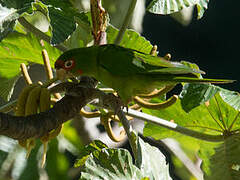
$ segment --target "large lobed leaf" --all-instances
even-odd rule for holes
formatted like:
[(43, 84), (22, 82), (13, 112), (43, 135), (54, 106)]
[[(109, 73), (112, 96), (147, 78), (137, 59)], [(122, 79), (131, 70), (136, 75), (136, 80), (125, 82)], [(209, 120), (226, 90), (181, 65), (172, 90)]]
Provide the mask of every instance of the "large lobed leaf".
[(76, 29), (76, 24), (73, 16), (80, 14), (72, 6), (70, 2), (68, 1), (43, 0), (42, 1), (26, 0), (21, 1), (15, 0), (2, 0), (0, 6), (0, 40), (4, 38), (8, 33), (12, 31), (15, 26), (15, 21), (21, 16), (25, 13), (31, 13), (35, 11), (40, 11), (44, 13), (49, 18), (52, 32), (51, 44), (54, 45), (61, 43), (67, 39)]
[(190, 84), (188, 83), (184, 85), (182, 91), (180, 95), (182, 108), (187, 112), (189, 112), (194, 108), (198, 106), (211, 99), (220, 89), (219, 87), (208, 84)]
[(43, 64), (42, 56), (41, 51), (43, 48), (47, 50), (50, 58), (51, 66), (55, 60), (61, 53), (55, 48), (54, 48), (47, 43), (44, 43), (44, 47), (40, 44), (40, 40), (34, 36), (30, 34), (25, 35), (20, 33), (15, 32), (8, 35), (8, 37), (3, 40), (0, 44), (0, 78), (1, 82), (0, 91), (0, 96), (7, 100), (9, 99), (11, 94), (11, 90), (13, 87), (15, 81), (20, 74), (20, 63), (24, 63), (28, 64), (30, 62)]
[(157, 148), (146, 143), (140, 138), (139, 137), (137, 141), (138, 147), (138, 157), (136, 163), (139, 168), (144, 175), (145, 176), (149, 177), (149, 179), (168, 180), (172, 180), (169, 173), (169, 165), (170, 164), (166, 163), (166, 158)]
[[(133, 49), (149, 54), (152, 48), (152, 47), (151, 43), (138, 33), (132, 30), (127, 29), (125, 33), (120, 44), (122, 46), (126, 48), (130, 48)], [(108, 44), (113, 44), (118, 34), (119, 30), (116, 28), (110, 25), (109, 25), (106, 32), (107, 32), (107, 40)]]
[(215, 150), (215, 154), (214, 155), (210, 157), (210, 166), (209, 170), (207, 174), (205, 174), (205, 179), (208, 180), (224, 179), (233, 180), (238, 180), (240, 176), (240, 155), (239, 157), (240, 151), (240, 147), (239, 142), (240, 144), (240, 139), (239, 135), (235, 135), (228, 138), (226, 138), (224, 142), (219, 146), (214, 149)]
[(165, 15), (174, 13), (179, 11), (185, 8), (195, 5), (197, 6), (198, 14), (198, 19), (200, 19), (203, 15), (205, 11), (207, 8), (209, 0), (152, 0), (150, 4), (148, 5), (147, 9), (148, 11), (156, 14), (160, 14)]
[[(201, 85), (193, 85), (192, 88), (187, 88), (186, 90), (192, 93), (197, 92), (196, 88), (203, 89), (198, 92), (207, 95), (201, 97), (201, 104), (193, 109), (188, 114), (184, 111), (181, 105), (181, 99), (175, 104), (166, 109), (156, 111), (152, 110), (144, 109), (144, 112), (169, 120), (172, 120), (178, 124), (185, 127), (190, 128), (203, 133), (213, 134), (214, 135), (225, 134), (227, 138), (225, 138), (222, 144), (217, 143), (205, 142), (194, 138), (183, 136), (179, 133), (174, 132), (162, 127), (147, 123), (144, 129), (144, 135), (153, 137), (156, 139), (160, 139), (168, 137), (173, 137), (180, 141), (184, 149), (188, 149), (195, 152), (199, 151), (199, 155), (203, 161), (203, 169), (208, 179), (221, 179), (220, 177), (224, 177), (223, 179), (237, 179), (239, 176), (240, 161), (238, 157), (239, 151), (239, 135), (231, 136), (230, 134), (235, 132), (235, 134), (240, 127), (239, 106), (240, 103), (239, 98), (239, 94), (235, 92), (222, 89), (218, 87), (217, 90), (215, 86), (205, 84)], [(193, 101), (197, 101), (199, 94), (197, 93), (192, 96), (188, 96), (189, 101), (192, 97)], [(206, 105), (202, 102), (206, 97), (208, 101)], [(211, 93), (214, 89), (217, 91)], [(226, 171), (226, 175), (222, 173)], [(206, 89), (209, 92), (205, 93)]]
[(138, 137), (136, 143), (138, 155), (136, 165), (133, 164), (131, 155), (127, 150), (123, 149), (117, 149), (107, 148), (105, 144), (104, 144), (99, 141), (95, 141), (86, 147), (79, 160), (75, 163), (75, 167), (80, 167), (84, 166), (80, 179), (114, 179), (119, 180), (123, 179), (136, 180), (148, 180), (152, 179), (167, 180), (171, 180), (169, 173), (169, 168), (164, 155), (156, 148), (149, 145), (139, 138)]
[(31, 13), (32, 12), (31, 7), (31, 2), (35, 1), (33, 0), (24, 0), (20, 1), (8, 0), (1, 0), (0, 3), (0, 41), (5, 37), (7, 36), (9, 32), (12, 32), (15, 25), (15, 22), (20, 16), (22, 14), (25, 12)]

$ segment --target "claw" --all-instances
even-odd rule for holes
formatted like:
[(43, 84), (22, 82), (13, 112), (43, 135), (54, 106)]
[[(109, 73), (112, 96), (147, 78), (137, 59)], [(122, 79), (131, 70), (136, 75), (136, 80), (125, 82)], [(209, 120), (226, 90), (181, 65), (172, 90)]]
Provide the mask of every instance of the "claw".
[(175, 86), (171, 85), (167, 86), (166, 86), (158, 90), (156, 89), (150, 93), (148, 94), (138, 94), (139, 97), (145, 98), (149, 98), (158, 97), (165, 94), (173, 89)]
[(167, 100), (161, 103), (150, 103), (144, 100), (137, 96), (134, 97), (134, 101), (139, 105), (145, 108), (154, 109), (162, 109), (166, 108), (170, 106), (176, 102), (178, 98), (179, 97), (175, 95), (171, 97)]
[(100, 118), (102, 124), (103, 124), (106, 131), (110, 139), (115, 142), (119, 142), (123, 140), (126, 136), (126, 133), (123, 129), (120, 133), (120, 136), (119, 137), (115, 136), (112, 130), (111, 124), (111, 120), (108, 115), (102, 115)]

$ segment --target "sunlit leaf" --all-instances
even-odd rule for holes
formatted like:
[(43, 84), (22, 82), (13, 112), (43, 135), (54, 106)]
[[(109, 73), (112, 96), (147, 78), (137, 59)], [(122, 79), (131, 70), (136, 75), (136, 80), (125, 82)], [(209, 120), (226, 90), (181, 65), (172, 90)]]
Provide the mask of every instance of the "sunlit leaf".
[(195, 5), (197, 6), (198, 14), (198, 19), (200, 19), (203, 15), (205, 11), (208, 7), (209, 0), (152, 0), (150, 4), (148, 5), (147, 9), (148, 11), (156, 14), (160, 14), (164, 15), (171, 14), (175, 12), (177, 12), (185, 8)]
[(238, 92), (226, 90), (222, 90), (221, 92), (220, 90), (220, 95), (224, 101), (230, 105), (237, 110), (240, 110), (240, 94)]
[[(120, 45), (126, 48), (129, 48), (141, 51), (142, 52), (149, 54), (152, 48), (152, 47), (151, 43), (138, 33), (132, 30), (127, 30), (125, 33), (121, 42)], [(117, 35), (119, 31), (119, 30), (114, 27), (110, 25), (109, 25), (106, 32), (107, 32), (107, 40), (108, 44), (113, 44), (115, 39), (116, 39)]]
[(64, 42), (65, 40), (69, 38), (70, 35), (74, 32), (76, 28), (76, 24), (74, 18), (75, 15), (79, 14), (69, 1), (46, 0), (45, 0), (41, 1), (48, 7), (48, 16), (50, 20), (51, 30), (52, 28), (52, 33), (51, 44), (54, 45)]
[(205, 11), (208, 7), (209, 0), (198, 0), (198, 3), (196, 4), (198, 13), (198, 17), (197, 15), (198, 19), (202, 18), (203, 15)]
[(43, 48), (47, 50), (48, 53), (50, 58), (51, 64), (52, 65), (57, 57), (59, 56), (60, 52), (55, 48), (54, 48), (47, 43), (44, 43), (44, 47), (42, 47), (42, 46), (39, 39), (38, 39), (34, 36), (30, 34), (26, 35), (19, 33), (12, 33), (0, 43), (0, 75), (1, 81), (3, 84), (1, 82), (0, 90), (0, 96), (7, 100), (11, 97), (9, 95), (11, 92), (11, 90), (16, 80), (20, 74), (19, 75), (20, 69), (20, 63), (24, 63), (28, 64), (30, 62), (43, 64), (42, 56), (41, 51)]
[(1, 0), (0, 3), (0, 41), (5, 37), (7, 36), (9, 32), (12, 32), (15, 25), (15, 20), (19, 18), (20, 16), (21, 15), (26, 12), (31, 13), (31, 3), (35, 0), (24, 0), (20, 1), (16, 0)]
[(167, 163), (164, 155), (155, 147), (151, 146), (143, 141), (141, 138), (137, 137), (136, 140), (137, 153), (136, 167), (133, 163), (129, 151), (122, 149), (114, 149), (108, 148), (103, 144), (99, 141), (95, 141), (86, 147), (86, 152), (87, 156), (80, 156), (83, 157), (75, 163), (75, 168), (83, 165), (84, 162), (84, 169), (81, 173), (81, 179), (118, 179), (127, 179), (131, 180), (144, 179), (167, 179), (171, 180), (169, 173), (169, 167)]
[(144, 176), (149, 177), (149, 179), (162, 179), (171, 180), (172, 178), (170, 177), (169, 170), (169, 164), (166, 163), (166, 157), (161, 153), (159, 149), (146, 143), (140, 138), (138, 138), (138, 158), (136, 163), (137, 165), (140, 169)]
[(94, 152), (95, 151), (100, 151), (105, 148), (109, 148), (105, 144), (98, 140), (94, 140), (93, 142), (86, 146), (84, 148), (81, 152), (79, 156), (79, 159), (75, 162), (74, 167), (79, 167), (84, 166), (85, 163), (88, 158), (89, 158), (90, 154)]
[(240, 155), (239, 157), (240, 152), (240, 148), (239, 143), (240, 143), (240, 139), (239, 135), (235, 135), (225, 139), (225, 140), (221, 145), (216, 148), (215, 149), (215, 153), (210, 159), (210, 171), (206, 175), (204, 179), (208, 180), (225, 179), (238, 180), (240, 176), (240, 168), (239, 170), (240, 164)]
[(102, 179), (111, 179), (120, 180), (124, 179), (129, 180), (138, 180), (144, 178), (141, 171), (133, 164), (131, 155), (130, 154), (127, 150), (119, 148), (120, 149), (105, 149), (105, 148), (100, 151), (94, 151), (85, 162), (85, 167), (81, 173), (81, 177), (80, 178), (81, 180)]
[(93, 42), (92, 30), (89, 17), (89, 13), (87, 13), (81, 12), (83, 13), (79, 13), (76, 17), (75, 15), (75, 21), (76, 21), (78, 25), (76, 29), (72, 34), (69, 39), (65, 42), (65, 44), (69, 49), (83, 47), (89, 46), (88, 45), (92, 40)]
[(179, 0), (181, 1), (173, 0), (153, 0), (148, 6), (147, 8), (148, 10), (149, 11), (156, 14), (162, 14), (164, 15), (169, 14), (180, 11), (182, 9), (196, 4), (197, 2), (197, 0)]
[(65, 13), (61, 10), (57, 8), (53, 7), (48, 7), (49, 14), (50, 20), (50, 24), (52, 28), (52, 33), (51, 44), (54, 45), (58, 44), (64, 41), (74, 32), (76, 28), (76, 24), (73, 16)]
[(182, 91), (180, 95), (182, 108), (187, 112), (189, 112), (194, 108), (209, 100), (220, 90), (218, 87), (208, 84), (196, 84), (192, 83), (190, 84), (188, 83), (184, 85)]
[[(173, 121), (179, 125), (205, 133), (213, 134), (214, 135), (218, 135), (222, 133), (225, 129), (229, 129), (231, 126), (231, 130), (238, 129), (240, 125), (239, 111), (235, 109), (225, 102), (218, 93), (207, 103), (207, 105), (203, 104), (195, 108), (188, 113), (184, 111), (181, 105), (181, 100), (179, 100), (173, 105), (165, 109), (155, 110), (143, 109), (143, 111), (147, 113), (164, 119)], [(181, 135), (176, 132), (167, 129), (160, 126), (154, 125), (150, 123), (147, 123), (144, 129), (144, 136), (151, 136), (156, 139), (160, 139), (168, 137), (177, 137)]]

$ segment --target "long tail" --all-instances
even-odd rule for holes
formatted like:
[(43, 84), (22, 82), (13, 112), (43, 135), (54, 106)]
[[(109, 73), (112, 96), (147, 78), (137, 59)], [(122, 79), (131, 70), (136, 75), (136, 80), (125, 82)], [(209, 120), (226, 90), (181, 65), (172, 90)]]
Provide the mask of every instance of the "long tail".
[(206, 78), (202, 79), (196, 77), (192, 77), (188, 75), (172, 75), (174, 74), (169, 75), (165, 74), (164, 74), (152, 76), (151, 77), (156, 79), (156, 82), (160, 82), (159, 83), (163, 82), (174, 83), (174, 82), (179, 83), (183, 82), (190, 83), (214, 83), (218, 84), (231, 83), (235, 81), (236, 80), (219, 79), (210, 79)]
[(197, 82), (202, 83), (200, 82), (205, 83), (203, 82), (208, 83), (215, 83), (217, 84), (230, 83), (234, 82), (235, 80), (219, 79), (210, 79), (206, 78), (202, 79), (191, 77), (186, 77), (176, 76), (172, 78), (171, 77), (171, 81), (180, 82), (178, 83), (182, 82), (186, 82), (190, 83), (193, 82), (191, 83)]

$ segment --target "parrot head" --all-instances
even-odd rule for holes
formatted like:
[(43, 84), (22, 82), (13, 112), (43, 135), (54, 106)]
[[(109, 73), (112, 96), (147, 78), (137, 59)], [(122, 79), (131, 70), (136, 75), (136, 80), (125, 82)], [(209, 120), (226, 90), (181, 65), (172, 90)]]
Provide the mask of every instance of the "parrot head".
[[(85, 73), (83, 73), (86, 66), (86, 62), (80, 59), (79, 58), (74, 51), (70, 50), (71, 51), (68, 51), (59, 56), (55, 63), (56, 74), (59, 79), (62, 80), (69, 78), (78, 76), (83, 75), (85, 75)], [(83, 59), (85, 59), (84, 57)]]

